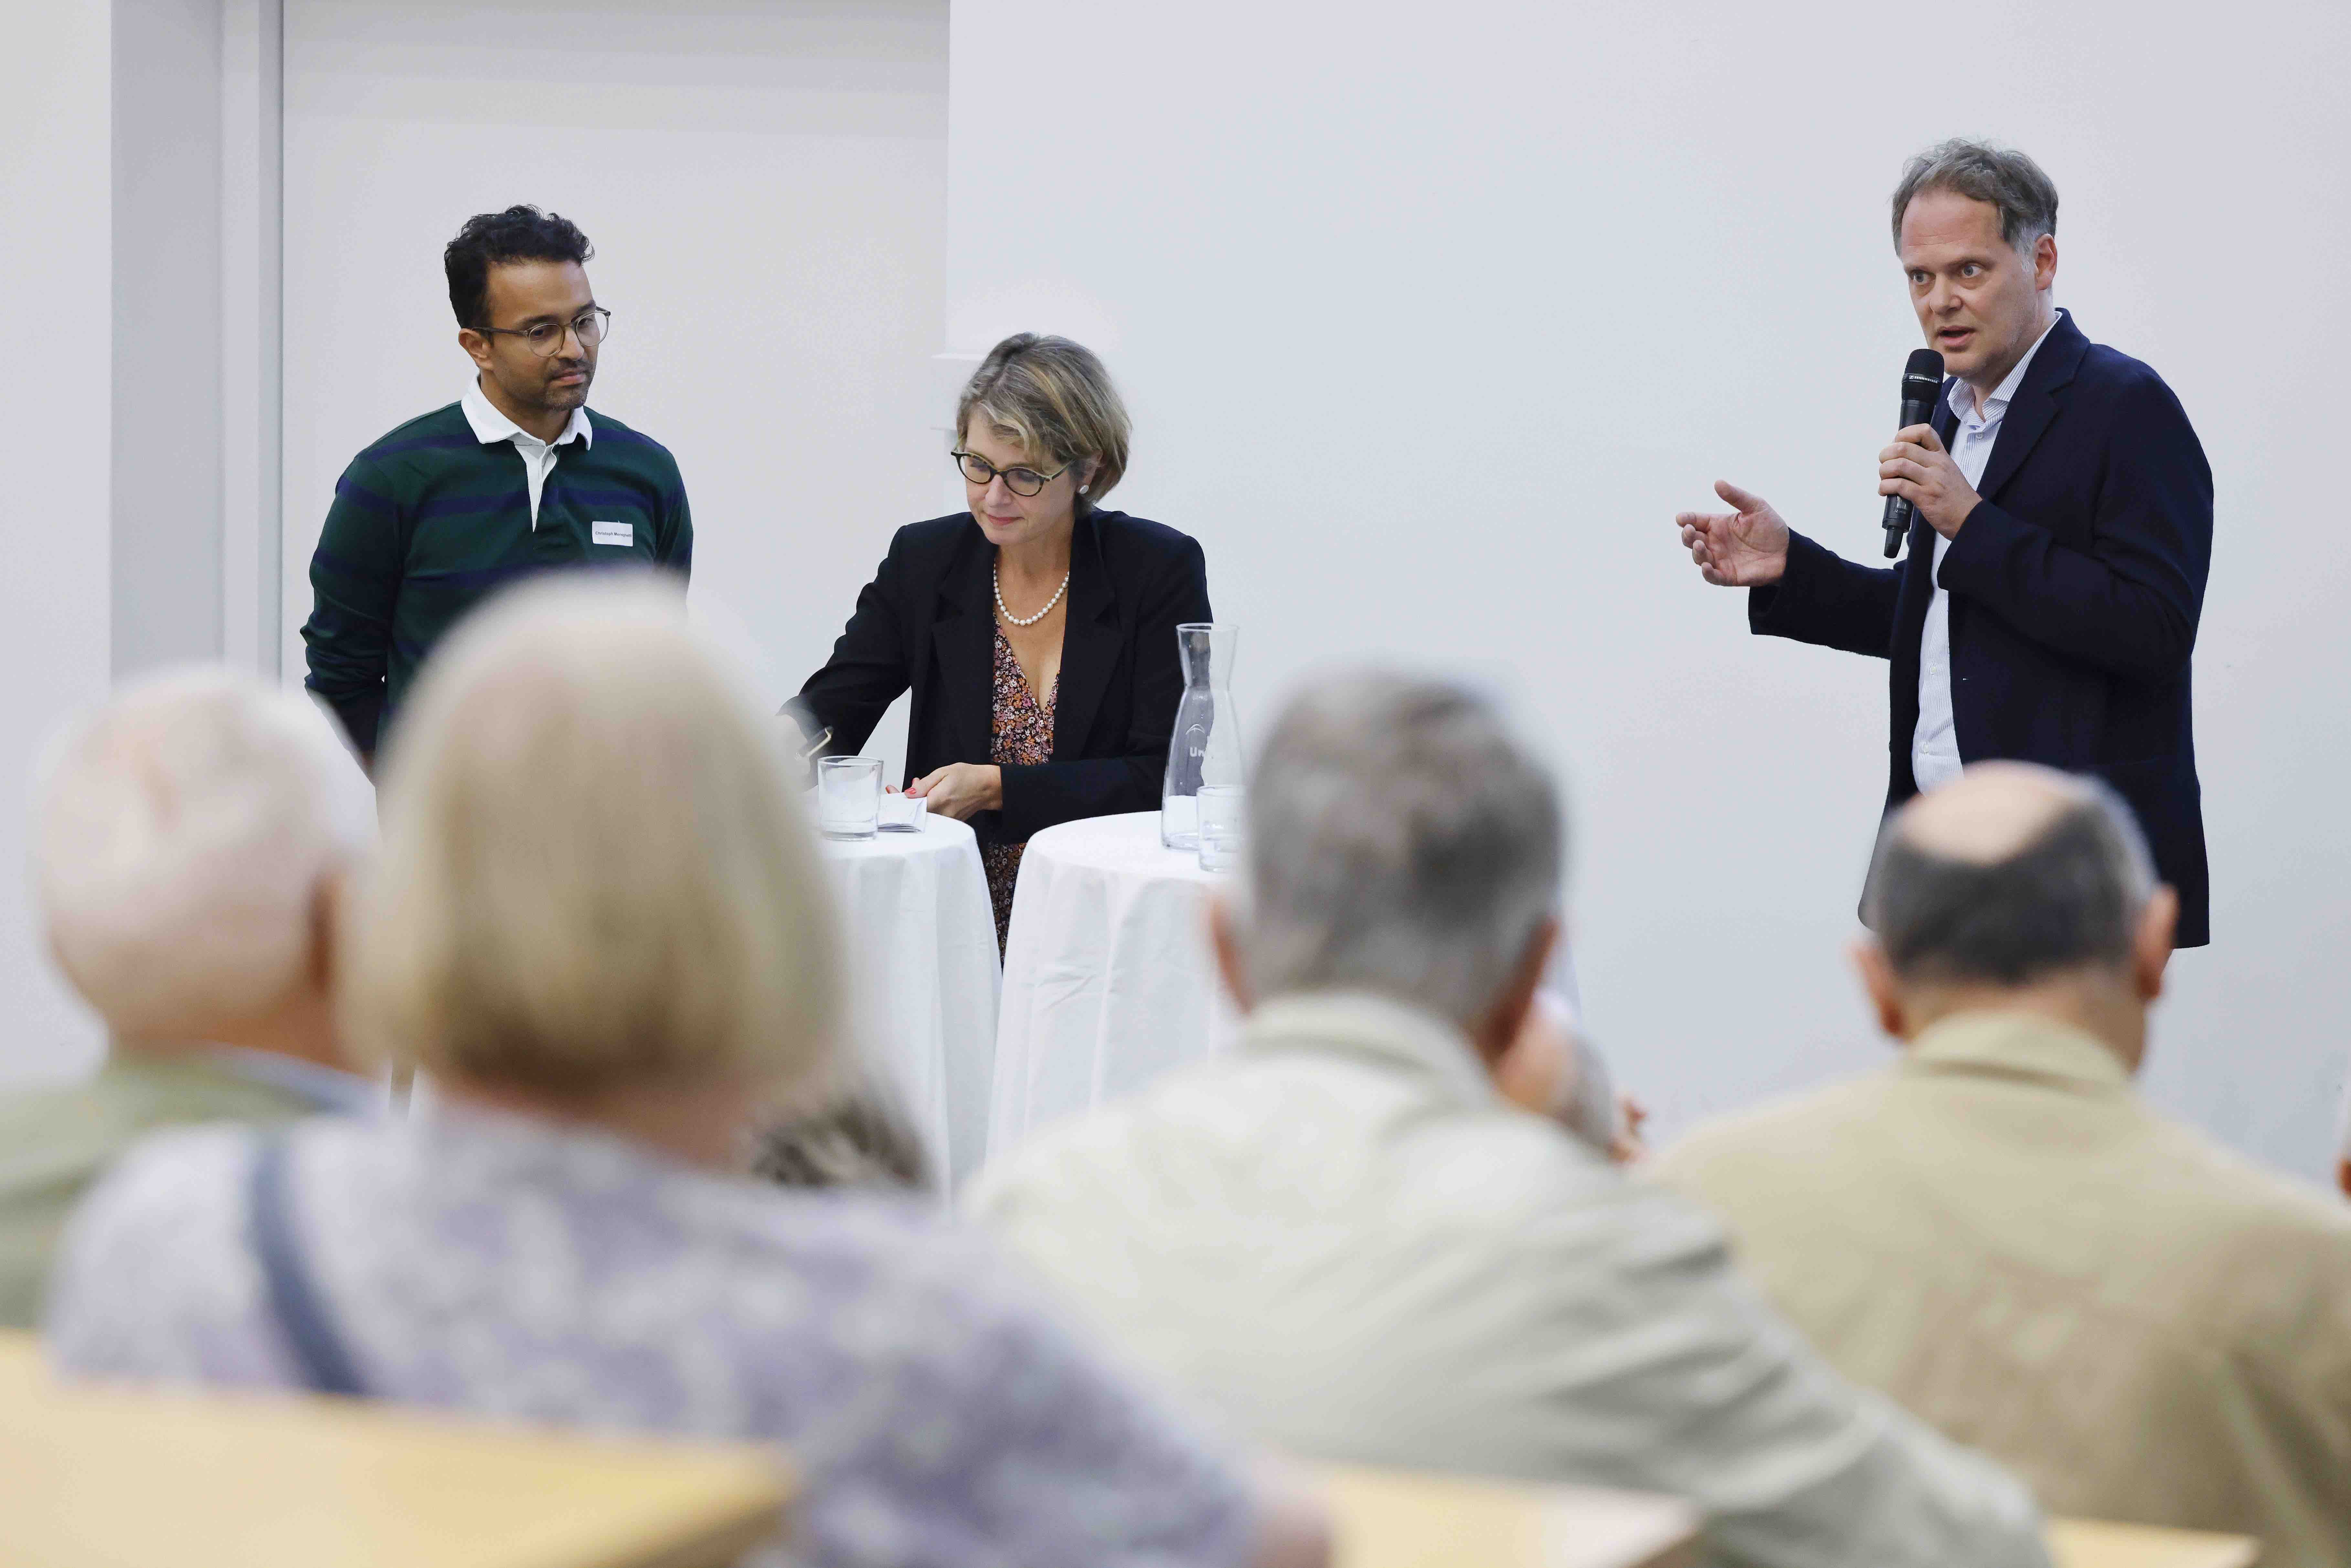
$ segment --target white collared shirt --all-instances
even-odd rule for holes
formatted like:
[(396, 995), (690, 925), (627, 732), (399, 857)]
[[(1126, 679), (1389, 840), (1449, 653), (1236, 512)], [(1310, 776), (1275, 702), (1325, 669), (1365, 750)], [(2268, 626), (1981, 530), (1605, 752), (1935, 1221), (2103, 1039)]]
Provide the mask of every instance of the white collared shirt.
[(484, 445), (510, 441), (524, 461), (532, 527), (535, 531), (545, 480), (556, 464), (558, 449), (577, 438), (586, 447), (592, 447), (592, 427), (584, 406), (574, 409), (566, 429), (554, 443), (541, 442), (499, 412), (481, 390), (477, 379), (469, 382), (459, 402), (476, 437)]
[[(1918, 712), (1911, 751), (1914, 779), (1923, 792), (1959, 778), (1962, 766), (1956, 736), (1950, 653), (1949, 592), (1939, 583), (1940, 570), (1950, 538), (1938, 532), (1934, 534), (1932, 572), (1934, 585), (1920, 644)], [(1979, 489), (2006, 412), (2029, 367), (2055, 322), (2054, 319), (1978, 411), (1966, 382), (1954, 382), (1947, 402), (1958, 420), (1949, 450), (1970, 488)]]

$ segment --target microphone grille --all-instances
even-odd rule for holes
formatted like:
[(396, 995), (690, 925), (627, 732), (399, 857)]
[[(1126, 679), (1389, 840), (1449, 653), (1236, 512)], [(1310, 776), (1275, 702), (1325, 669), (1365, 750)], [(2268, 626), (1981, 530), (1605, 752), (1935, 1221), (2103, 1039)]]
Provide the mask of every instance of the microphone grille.
[(1904, 377), (1905, 384), (1915, 380), (1924, 380), (1939, 385), (1946, 374), (1945, 361), (1938, 351), (1928, 348), (1911, 351), (1906, 363)]

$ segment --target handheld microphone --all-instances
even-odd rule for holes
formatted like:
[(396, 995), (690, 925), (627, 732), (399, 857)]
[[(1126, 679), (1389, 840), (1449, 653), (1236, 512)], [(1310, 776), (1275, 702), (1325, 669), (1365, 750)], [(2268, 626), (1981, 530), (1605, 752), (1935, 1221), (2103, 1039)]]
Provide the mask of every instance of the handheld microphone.
[[(1936, 350), (1921, 349), (1909, 354), (1902, 379), (1898, 429), (1928, 423), (1940, 394), (1945, 372), (1944, 357)], [(1883, 518), (1886, 559), (1895, 558), (1912, 524), (1915, 507), (1909, 498), (1895, 494), (1886, 497)]]

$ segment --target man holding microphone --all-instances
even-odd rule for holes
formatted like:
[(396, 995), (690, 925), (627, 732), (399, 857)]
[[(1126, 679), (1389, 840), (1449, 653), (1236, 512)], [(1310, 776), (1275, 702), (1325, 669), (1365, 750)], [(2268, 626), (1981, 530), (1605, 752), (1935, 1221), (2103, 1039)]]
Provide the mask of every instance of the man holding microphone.
[(1916, 509), (1905, 560), (1884, 570), (1851, 563), (1791, 529), (1765, 500), (1724, 481), (1715, 489), (1735, 512), (1679, 514), (1680, 538), (1708, 583), (1748, 589), (1751, 631), (1891, 659), (1890, 809), (1990, 757), (2031, 760), (2105, 779), (2136, 810), (2161, 875), (2179, 894), (2179, 946), (2208, 943), (2208, 875), (2192, 738), (2190, 661), (2210, 556), (2213, 488), (2200, 445), (2178, 400), (2150, 367), (2089, 340), (2053, 302), (2057, 194), (2046, 174), (2023, 153), (1951, 140), (1912, 160), (1892, 200), (1894, 237), (1927, 344), (1942, 354), (1949, 378), (1932, 423), (1907, 426), (1879, 455), (1879, 494), (1907, 497)]

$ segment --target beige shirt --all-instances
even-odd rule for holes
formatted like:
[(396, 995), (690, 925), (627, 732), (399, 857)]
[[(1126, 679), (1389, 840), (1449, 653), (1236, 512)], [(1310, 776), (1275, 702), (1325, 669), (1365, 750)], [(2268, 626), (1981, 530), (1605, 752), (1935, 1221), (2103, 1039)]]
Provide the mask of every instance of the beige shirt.
[(2253, 1533), (2269, 1542), (2264, 1568), (2351, 1564), (2351, 1214), (2333, 1197), (2261, 1170), (2142, 1105), (2119, 1059), (2092, 1037), (2020, 1014), (1978, 1014), (1949, 1019), (1923, 1033), (1897, 1065), (1844, 1086), (1701, 1128), (1655, 1164), (1656, 1179), (1708, 1202), (1729, 1219), (1745, 1269), (1847, 1376), (1889, 1394), (1954, 1437), (2001, 1458), (2028, 1478), (2052, 1512)]
[(1238, 1049), (1167, 1077), (1140, 1097), (1052, 1129), (976, 1181), (968, 1204), (1140, 1360), (1271, 1444), (1313, 1458), (1643, 1489), (1682, 1495), (1709, 1513), (1717, 1561), (1797, 1568), (2045, 1563), (2032, 1503), (2013, 1479), (1832, 1374), (1730, 1269), (1718, 1222), (1671, 1195), (1632, 1184), (1557, 1126), (1500, 1101), (1466, 1039), (1433, 1017), (1369, 995), (1283, 998), (1252, 1013)]

